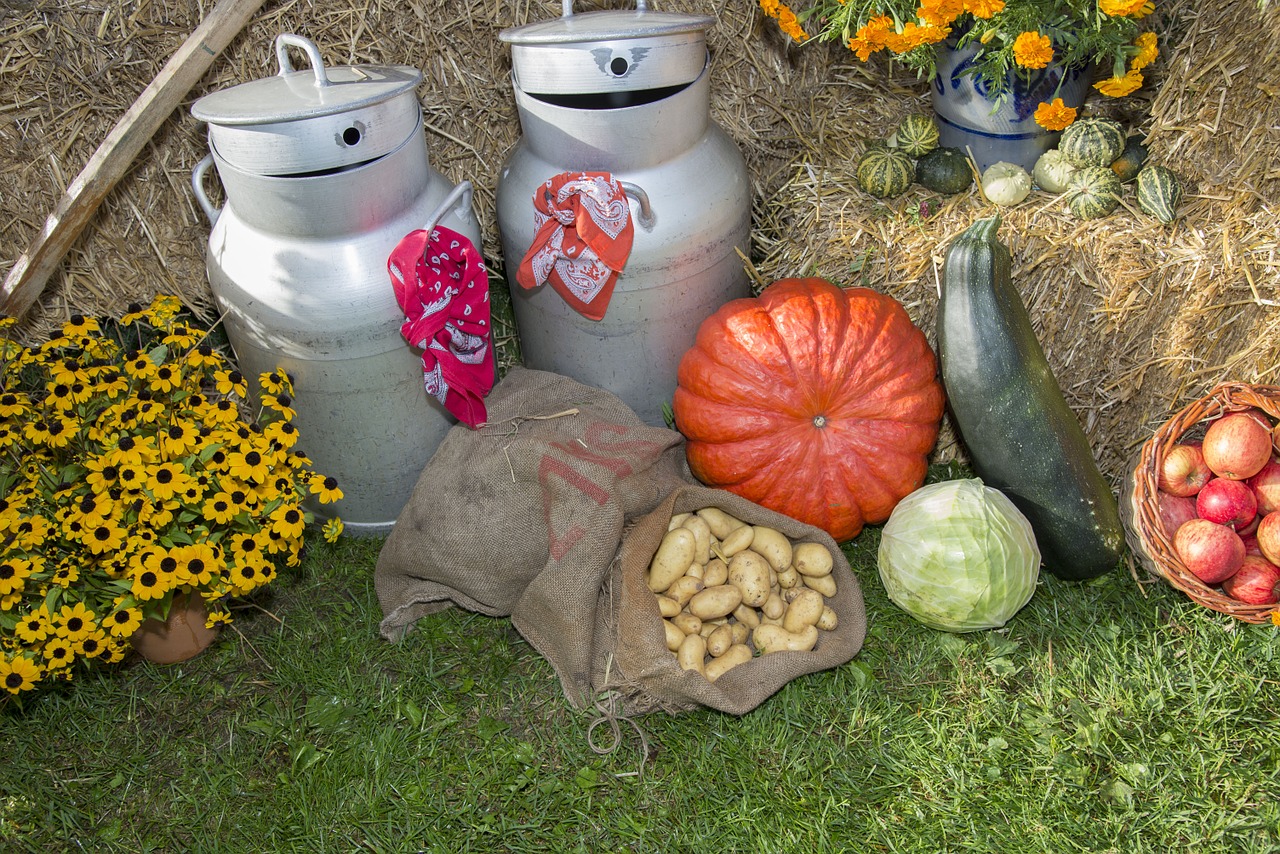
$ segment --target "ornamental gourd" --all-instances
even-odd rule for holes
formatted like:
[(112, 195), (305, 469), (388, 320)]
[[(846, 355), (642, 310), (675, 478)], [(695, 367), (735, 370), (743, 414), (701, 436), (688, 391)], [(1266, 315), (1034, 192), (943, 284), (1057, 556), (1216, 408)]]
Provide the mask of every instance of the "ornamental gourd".
[(763, 506), (825, 530), (839, 543), (858, 535), (864, 524), (885, 522), (898, 501), (923, 484), (929, 454), (937, 439), (944, 403), (933, 350), (897, 300), (867, 288), (843, 289), (820, 278), (776, 280), (757, 297), (730, 301), (701, 324), (694, 344), (681, 359), (673, 404), (676, 427), (687, 437), (686, 452), (692, 473), (704, 483), (739, 494)]

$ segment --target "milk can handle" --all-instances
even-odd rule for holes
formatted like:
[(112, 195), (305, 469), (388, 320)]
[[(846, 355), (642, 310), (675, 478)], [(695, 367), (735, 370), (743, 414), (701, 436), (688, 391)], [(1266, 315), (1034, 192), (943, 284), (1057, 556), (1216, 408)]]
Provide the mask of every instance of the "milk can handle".
[(275, 49), (280, 69), (279, 74), (282, 76), (295, 70), (292, 65), (288, 55), (288, 47), (292, 46), (301, 49), (306, 55), (312, 67), (316, 79), (314, 84), (318, 87), (325, 87), (330, 85), (318, 47), (312, 40), (295, 34), (284, 33), (277, 36), (275, 43)]
[(211, 226), (215, 225), (222, 209), (215, 207), (205, 192), (203, 181), (205, 174), (213, 163), (213, 156), (209, 153), (195, 167), (192, 174), (191, 183), (196, 196), (197, 200), (209, 221)]
[[(430, 235), (450, 208), (454, 206), (460, 198), (466, 198), (459, 212), (461, 218), (465, 221), (469, 221), (473, 196), (472, 184), (468, 181), (462, 181), (449, 192), (444, 199), (430, 216), (422, 229)], [(424, 258), (427, 249), (424, 245)]]
[[(573, 15), (573, 0), (562, 0), (562, 17), (569, 17)], [(647, 4), (646, 0), (636, 0), (636, 7), (637, 11), (642, 12), (647, 10)]]
[(647, 231), (652, 231), (655, 224), (655, 220), (648, 194), (641, 188), (633, 183), (618, 181), (619, 185), (625, 193), (635, 199), (641, 211), (636, 221)]

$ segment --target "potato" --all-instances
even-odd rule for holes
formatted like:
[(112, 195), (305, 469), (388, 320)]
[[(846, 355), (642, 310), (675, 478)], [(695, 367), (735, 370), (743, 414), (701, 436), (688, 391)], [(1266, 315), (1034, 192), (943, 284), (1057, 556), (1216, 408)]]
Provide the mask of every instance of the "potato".
[(820, 577), (830, 575), (834, 565), (833, 557), (826, 547), (818, 543), (800, 543), (795, 546), (793, 550), (792, 562), (797, 572), (807, 577)]
[(704, 620), (727, 616), (742, 603), (742, 594), (738, 588), (730, 584), (705, 588), (693, 596), (687, 606), (690, 613)]
[(728, 559), (750, 547), (754, 534), (753, 527), (744, 525), (733, 531), (726, 537), (721, 540), (719, 552), (723, 558)]
[(704, 588), (705, 584), (699, 579), (687, 575), (678, 579), (665, 591), (665, 595), (674, 600), (683, 608), (695, 594)]
[(720, 657), (733, 646), (735, 640), (733, 627), (728, 623), (724, 623), (716, 628), (706, 639), (706, 652), (713, 657)]
[(749, 639), (751, 630), (745, 623), (739, 622), (728, 623), (731, 628), (734, 645), (747, 643)]
[(705, 565), (696, 561), (691, 563), (685, 573), (685, 576), (692, 577), (702, 580), (705, 573)]
[(773, 528), (762, 525), (757, 525), (752, 528), (753, 535), (750, 548), (765, 558), (775, 571), (782, 571), (792, 564), (792, 546), (790, 541), (785, 535)]
[(819, 629), (827, 631), (832, 631), (836, 629), (838, 625), (838, 617), (835, 611), (828, 606), (824, 605), (821, 615), (816, 625)]
[(695, 537), (695, 555), (694, 560), (698, 563), (704, 565), (710, 560), (711, 531), (705, 520), (695, 515), (691, 515), (681, 524), (684, 528), (691, 531)]
[(702, 627), (702, 620), (693, 614), (686, 612), (682, 612), (669, 620), (670, 622), (682, 631), (685, 635), (694, 634), (699, 634)]
[(771, 593), (766, 601), (760, 608), (762, 613), (767, 617), (773, 619), (781, 619), (787, 611), (788, 605), (781, 596), (775, 593)]
[(704, 662), (706, 655), (706, 641), (696, 633), (685, 637), (676, 652), (678, 663), (682, 669), (695, 671), (701, 674), (704, 673)]
[(715, 630), (723, 626), (727, 625), (727, 618), (717, 618), (715, 619), (703, 621), (699, 634), (705, 639), (709, 638)]
[(704, 675), (709, 681), (714, 683), (729, 670), (752, 659), (753, 655), (750, 647), (742, 643), (732, 645), (723, 655), (707, 663), (704, 668)]
[(688, 529), (678, 527), (665, 533), (651, 561), (648, 584), (651, 591), (657, 593), (664, 592), (674, 582), (685, 574), (688, 568), (694, 561), (696, 542), (694, 533)]
[(805, 586), (809, 588), (817, 591), (825, 597), (834, 597), (837, 592), (837, 585), (833, 575), (826, 575), (814, 577), (801, 576), (802, 581)]
[(808, 626), (815, 626), (820, 618), (824, 607), (823, 597), (818, 591), (804, 588), (798, 596), (789, 603), (783, 616), (782, 627), (791, 634), (799, 633)]
[(781, 651), (810, 651), (815, 646), (818, 638), (818, 629), (814, 626), (807, 626), (799, 633), (788, 632), (780, 626), (766, 624), (758, 627), (752, 632), (752, 643), (763, 655)]
[(768, 598), (770, 590), (769, 564), (758, 554), (752, 550), (745, 550), (734, 555), (728, 565), (728, 583), (737, 588), (742, 594), (741, 602), (752, 607), (757, 607), (763, 604)]
[(732, 613), (733, 617), (746, 626), (748, 629), (753, 628), (760, 623), (760, 615), (752, 608), (745, 605), (739, 605)]
[(668, 529), (669, 531), (678, 527), (682, 527), (684, 522), (694, 514), (685, 511), (684, 513), (680, 513), (674, 514), (669, 522)]
[(796, 587), (800, 582), (800, 576), (794, 566), (790, 566), (782, 571), (776, 573), (777, 584), (782, 588), (789, 589)]
[(708, 507), (696, 511), (696, 515), (706, 521), (711, 532), (714, 536), (722, 540), (733, 531), (739, 528), (744, 527), (745, 523), (735, 517), (715, 507)]
[(705, 565), (703, 576), (703, 581), (705, 586), (715, 586), (726, 583), (728, 577), (728, 566), (726, 562), (717, 557), (712, 559)]
[(680, 629), (668, 620), (663, 619), (666, 647), (671, 651), (675, 652), (683, 642), (686, 636)]
[(655, 595), (661, 616), (665, 618), (670, 618), (675, 616), (681, 612), (682, 608), (682, 604), (667, 596), (663, 595)]

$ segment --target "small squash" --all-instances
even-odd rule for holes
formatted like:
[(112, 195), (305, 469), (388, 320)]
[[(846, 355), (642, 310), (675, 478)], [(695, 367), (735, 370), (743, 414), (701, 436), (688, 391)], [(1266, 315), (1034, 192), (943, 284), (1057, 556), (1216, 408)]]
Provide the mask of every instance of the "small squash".
[(1035, 184), (1047, 192), (1054, 193), (1062, 193), (1068, 189), (1071, 177), (1077, 171), (1077, 167), (1069, 161), (1059, 149), (1050, 149), (1040, 156), (1033, 168), (1032, 177)]
[(1122, 152), (1127, 138), (1120, 123), (1110, 119), (1096, 117), (1076, 120), (1062, 132), (1058, 147), (1071, 163), (1079, 167), (1094, 166), (1108, 167)]
[(962, 151), (956, 148), (942, 147), (935, 149), (916, 161), (916, 182), (932, 192), (950, 195), (966, 191), (973, 183), (973, 170), (967, 157)]
[(840, 543), (857, 535), (865, 524), (884, 522), (900, 499), (923, 484), (929, 454), (937, 439), (944, 403), (932, 348), (898, 301), (868, 288), (841, 288), (820, 278), (776, 280), (757, 297), (729, 301), (701, 324), (694, 344), (681, 358), (673, 404), (676, 427), (687, 438), (686, 453), (692, 473), (705, 484), (731, 491), (756, 503), (822, 529)]
[(905, 116), (894, 134), (899, 148), (912, 157), (917, 158), (922, 157), (937, 148), (939, 143), (939, 130), (933, 117), (917, 114)]
[(1165, 224), (1171, 223), (1176, 218), (1177, 208), (1182, 198), (1182, 188), (1176, 173), (1166, 167), (1155, 164), (1149, 164), (1140, 171), (1137, 177), (1137, 202), (1141, 210)]
[(1114, 211), (1119, 204), (1122, 191), (1122, 186), (1118, 177), (1110, 168), (1098, 166), (1092, 166), (1079, 169), (1073, 176), (1067, 194), (1067, 203), (1072, 214), (1079, 219), (1093, 219), (1108, 215)]
[(982, 173), (982, 189), (988, 200), (999, 206), (1011, 206), (1021, 203), (1029, 196), (1032, 186), (1031, 176), (1024, 168), (1016, 164), (1001, 161), (990, 166)]
[(1148, 150), (1139, 137), (1131, 136), (1127, 140), (1124, 148), (1119, 157), (1109, 165), (1118, 177), (1123, 184), (1135, 179), (1145, 164), (1148, 156)]
[(901, 149), (887, 148), (873, 148), (864, 153), (857, 163), (856, 175), (859, 186), (869, 194), (881, 198), (894, 197), (906, 191), (914, 179), (915, 167), (913, 159)]

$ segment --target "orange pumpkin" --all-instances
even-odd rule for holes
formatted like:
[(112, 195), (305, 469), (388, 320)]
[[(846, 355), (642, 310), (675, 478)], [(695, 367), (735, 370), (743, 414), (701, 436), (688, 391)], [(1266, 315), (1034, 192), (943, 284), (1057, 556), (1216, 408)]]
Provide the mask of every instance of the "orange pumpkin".
[(926, 338), (895, 299), (866, 288), (843, 289), (821, 278), (776, 280), (757, 297), (728, 302), (701, 325), (692, 348), (681, 359), (673, 405), (676, 426), (687, 438), (687, 456), (693, 474), (707, 485), (727, 489), (761, 505), (823, 529), (840, 543), (857, 535), (865, 524), (884, 522), (900, 499), (923, 484), (928, 456), (937, 438), (945, 401), (934, 354)]

